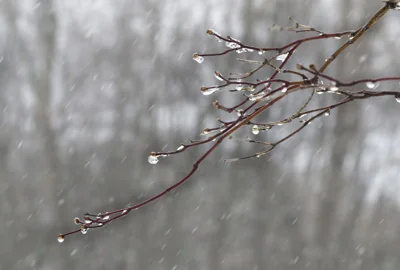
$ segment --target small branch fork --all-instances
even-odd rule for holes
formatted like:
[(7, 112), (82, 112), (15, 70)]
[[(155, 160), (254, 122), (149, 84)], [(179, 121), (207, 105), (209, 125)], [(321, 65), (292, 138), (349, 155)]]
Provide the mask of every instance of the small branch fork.
[[(400, 4), (396, 1), (384, 1), (384, 6), (363, 26), (356, 30), (333, 33), (327, 33), (305, 25), (300, 24), (289, 18), (294, 25), (290, 27), (273, 26), (274, 29), (291, 31), (297, 33), (313, 33), (314, 35), (296, 40), (281, 47), (261, 47), (249, 46), (229, 36), (224, 37), (212, 30), (207, 30), (207, 34), (216, 38), (218, 42), (224, 42), (228, 49), (218, 53), (195, 53), (192, 58), (201, 64), (206, 57), (214, 57), (221, 56), (231, 53), (256, 53), (263, 58), (262, 61), (240, 59), (238, 61), (257, 66), (244, 74), (230, 74), (227, 78), (217, 71), (213, 74), (223, 84), (207, 87), (201, 87), (201, 92), (205, 95), (221, 92), (233, 92), (242, 94), (245, 98), (233, 107), (227, 107), (216, 101), (212, 102), (216, 109), (229, 113), (236, 112), (237, 118), (233, 121), (224, 121), (218, 118), (219, 127), (205, 128), (202, 134), (205, 138), (200, 140), (191, 140), (187, 143), (179, 146), (177, 150), (168, 152), (151, 152), (149, 158), (150, 164), (156, 164), (160, 157), (165, 157), (183, 152), (193, 147), (205, 144), (211, 144), (210, 148), (194, 163), (191, 170), (178, 182), (154, 196), (136, 205), (98, 214), (85, 213), (82, 220), (76, 217), (73, 222), (80, 227), (76, 229), (58, 236), (58, 241), (63, 242), (66, 237), (80, 232), (86, 234), (89, 229), (100, 228), (131, 213), (131, 212), (151, 203), (183, 184), (195, 173), (200, 165), (224, 140), (229, 139), (262, 145), (266, 149), (248, 156), (223, 160), (227, 163), (245, 159), (257, 158), (269, 153), (282, 143), (297, 134), (316, 119), (322, 116), (328, 116), (333, 109), (356, 100), (384, 96), (392, 96), (400, 103), (400, 91), (375, 91), (376, 84), (381, 82), (394, 81), (400, 82), (400, 77), (385, 77), (344, 82), (324, 73), (328, 66), (347, 48), (357, 41), (390, 10), (400, 10)], [(312, 41), (329, 39), (331, 38), (346, 39), (345, 43), (338, 48), (318, 69), (316, 65), (306, 67), (300, 64), (296, 64), (296, 70), (284, 69), (288, 62), (302, 44)], [(308, 92), (308, 97), (300, 107), (289, 116), (281, 120), (262, 123), (255, 122), (254, 119), (273, 107), (277, 102), (298, 91), (304, 91)], [(233, 137), (233, 133), (239, 129), (251, 126), (251, 130), (254, 135), (289, 123), (293, 123), (297, 118), (300, 123), (299, 127), (279, 140), (274, 142), (255, 140), (251, 138), (239, 139)], [(335, 94), (343, 97), (342, 101), (323, 107), (306, 109), (316, 94)], [(267, 67), (272, 69), (272, 73), (269, 78), (262, 80), (251, 80), (255, 74), (258, 74)], [(279, 78), (277, 75), (290, 74), (299, 78), (298, 82)], [(370, 90), (355, 91), (347, 88), (354, 87), (361, 89), (366, 87)], [(272, 53), (271, 57), (264, 57), (265, 53)], [(324, 84), (324, 80), (330, 85)]]

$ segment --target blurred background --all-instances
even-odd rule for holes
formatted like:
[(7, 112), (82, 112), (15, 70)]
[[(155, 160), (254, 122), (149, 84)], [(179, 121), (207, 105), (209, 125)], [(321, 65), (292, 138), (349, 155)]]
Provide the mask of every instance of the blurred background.
[[(162, 160), (156, 165), (149, 164), (147, 159), (149, 151), (174, 150), (189, 138), (196, 139), (205, 127), (214, 127), (216, 117), (232, 118), (213, 109), (212, 102), (216, 99), (229, 106), (241, 100), (239, 95), (221, 93), (216, 96), (204, 97), (199, 90), (202, 85), (215, 84), (214, 70), (222, 73), (248, 71), (250, 66), (236, 62), (237, 55), (208, 58), (200, 65), (191, 59), (194, 52), (220, 52), (227, 47), (204, 33), (208, 28), (256, 46), (279, 46), (306, 35), (268, 30), (274, 24), (289, 25), (289, 17), (327, 32), (356, 29), (368, 20), (384, 4), (374, 0), (297, 1), (289, 0), (222, 0), (218, 1), (158, 0), (0, 0), (0, 269), (172, 269), (251, 269), (397, 269), (400, 262), (400, 147), (399, 103), (388, 97), (355, 102), (333, 111), (330, 116), (316, 122), (263, 158), (226, 165), (220, 162), (222, 157), (235, 157), (261, 150), (242, 143), (225, 143), (204, 162), (190, 181), (173, 193), (109, 226), (69, 237), (60, 245), (56, 235), (75, 229), (73, 218), (87, 212), (104, 212), (139, 202), (163, 190), (183, 177), (191, 168), (193, 162), (208, 149), (205, 145)], [(345, 51), (326, 72), (345, 81), (357, 79), (399, 75), (400, 13), (391, 11), (358, 42)], [(293, 67), (296, 63), (321, 65), (344, 40), (333, 39), (305, 44), (289, 64)], [(289, 102), (265, 114), (263, 120), (278, 120), (294, 113), (295, 107)], [(282, 138), (285, 129), (275, 128), (256, 137), (270, 140)], [(393, 90), (400, 88), (398, 83), (382, 83), (376, 89)], [(338, 98), (323, 95), (316, 102), (320, 105), (332, 103)], [(256, 54), (241, 54), (240, 58), (263, 59)], [(241, 135), (252, 136), (250, 127)]]

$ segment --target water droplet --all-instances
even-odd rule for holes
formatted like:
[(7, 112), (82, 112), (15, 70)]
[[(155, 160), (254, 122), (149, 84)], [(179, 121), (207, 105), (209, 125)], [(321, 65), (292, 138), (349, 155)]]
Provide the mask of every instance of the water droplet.
[(289, 54), (288, 51), (287, 53), (281, 54), (276, 57), (276, 60), (281, 61), (283, 61), (281, 62), (285, 61)]
[(121, 214), (125, 214), (129, 211), (125, 209), (125, 210), (122, 211)]
[(335, 86), (331, 86), (329, 89), (331, 90), (329, 91), (335, 91), (339, 90), (339, 87)]
[(302, 118), (306, 116), (307, 116), (307, 114), (303, 114), (298, 118)]
[(180, 151), (184, 149), (186, 147), (184, 145), (180, 145), (177, 149), (177, 151)]
[(60, 243), (64, 242), (65, 238), (63, 237), (65, 236), (59, 235), (57, 239), (59, 243)]
[(339, 36), (336, 36), (335, 39), (339, 39), (339, 40), (343, 37)]
[(324, 114), (325, 116), (329, 116), (330, 114), (330, 110), (326, 111)]
[(260, 50), (258, 52), (259, 55), (263, 55), (265, 52), (266, 51)]
[(258, 126), (256, 125), (255, 124), (252, 128), (252, 132), (255, 136), (256, 135), (260, 133), (260, 130)]
[(289, 88), (285, 87), (281, 90), (283, 92), (281, 93), (286, 93), (288, 89)]
[(367, 82), (366, 81), (366, 85), (369, 89), (373, 89), (375, 87), (375, 83), (374, 83), (371, 81)]
[(201, 91), (203, 95), (210, 95), (219, 90), (219, 88), (217, 87), (213, 87), (209, 88), (205, 87), (201, 87)]
[(220, 73), (221, 72), (215, 71), (214, 74), (215, 78), (220, 81), (223, 81), (223, 79)]
[(395, 98), (396, 102), (400, 103), (400, 96), (399, 96)]
[(151, 155), (148, 157), (148, 161), (150, 164), (154, 164), (153, 165), (158, 163), (159, 160), (158, 160), (157, 156)]
[(87, 234), (88, 230), (88, 228), (84, 227), (81, 228), (81, 233), (83, 234)]
[(243, 109), (238, 109), (236, 112), (238, 116), (242, 116), (243, 114)]
[(204, 57), (201, 56), (197, 53), (196, 52), (193, 56), (193, 58), (196, 62), (200, 63), (200, 64), (204, 62)]

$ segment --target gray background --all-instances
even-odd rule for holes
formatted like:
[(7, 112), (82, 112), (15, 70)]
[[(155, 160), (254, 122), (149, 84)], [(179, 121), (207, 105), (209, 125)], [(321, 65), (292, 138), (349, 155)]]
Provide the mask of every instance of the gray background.
[[(215, 52), (223, 50), (224, 46), (205, 34), (207, 28), (258, 46), (279, 46), (301, 36), (294, 33), (268, 31), (273, 22), (286, 26), (290, 17), (328, 32), (354, 29), (360, 26), (382, 6), (381, 1), (343, 0), (328, 1), (260, 0), (191, 1), (187, 0), (48, 0), (0, 0), (0, 269), (251, 269), (398, 269), (400, 250), (399, 175), (400, 105), (391, 98), (380, 98), (355, 102), (336, 110), (263, 158), (227, 165), (220, 162), (221, 157), (234, 157), (249, 154), (260, 149), (241, 143), (225, 143), (205, 161), (193, 178), (176, 192), (102, 229), (92, 230), (86, 235), (77, 234), (58, 244), (56, 235), (76, 228), (71, 219), (88, 211), (96, 213), (139, 202), (175, 183), (190, 170), (192, 164), (207, 148), (203, 146), (162, 160), (155, 166), (146, 162), (150, 151), (173, 150), (188, 138), (197, 138), (204, 127), (214, 127), (216, 117), (230, 117), (214, 110), (211, 104), (216, 98), (228, 105), (238, 101), (239, 95), (201, 96), (200, 86), (214, 84), (213, 70), (222, 72), (246, 70), (246, 65), (235, 62), (237, 55), (207, 59), (201, 66), (191, 59), (193, 52)], [(328, 74), (348, 80), (370, 77), (399, 75), (400, 13), (392, 11), (359, 42), (350, 48), (327, 70)], [(299, 50), (291, 64), (321, 64), (343, 41), (333, 40), (309, 43)], [(264, 115), (264, 120), (278, 120), (295, 111), (292, 100)], [(284, 129), (278, 128), (258, 136), (267, 139), (276, 139), (284, 135)], [(393, 90), (399, 88), (398, 83), (382, 83), (377, 89)], [(319, 106), (333, 101), (334, 97), (318, 97)], [(242, 135), (252, 135), (250, 126)]]

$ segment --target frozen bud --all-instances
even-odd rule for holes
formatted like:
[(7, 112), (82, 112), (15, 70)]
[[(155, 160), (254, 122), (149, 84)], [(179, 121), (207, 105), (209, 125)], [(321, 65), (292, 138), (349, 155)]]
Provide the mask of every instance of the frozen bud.
[(252, 128), (252, 132), (255, 136), (256, 135), (260, 133), (260, 130), (258, 126), (256, 125), (255, 124)]
[(203, 95), (210, 95), (219, 90), (219, 88), (217, 87), (209, 87), (211, 88), (205, 87), (201, 87), (201, 89), (200, 89)]
[(88, 228), (84, 225), (82, 225), (80, 229), (81, 229), (81, 233), (84, 234), (86, 234), (88, 230)]
[(63, 235), (60, 234), (60, 236), (59, 234), (57, 239), (59, 243), (65, 242), (64, 241), (65, 239)]
[(217, 80), (223, 81), (224, 80), (220, 72), (216, 71), (215, 70), (214, 75)]
[(77, 217), (75, 217), (74, 220), (74, 224), (79, 225), (77, 224), (81, 224), (81, 222), (79, 218)]
[(148, 158), (148, 162), (153, 165), (157, 164), (159, 160), (158, 160), (157, 156), (153, 155), (150, 155)]
[(216, 99), (213, 103), (213, 105), (214, 105), (216, 109), (220, 109), (221, 107), (221, 106), (217, 100)]
[(196, 62), (200, 63), (200, 64), (204, 62), (204, 57), (201, 56), (197, 53), (196, 52), (193, 56), (193, 58)]
[(210, 29), (209, 29), (205, 32), (209, 35), (213, 35), (214, 33), (214, 31)]

